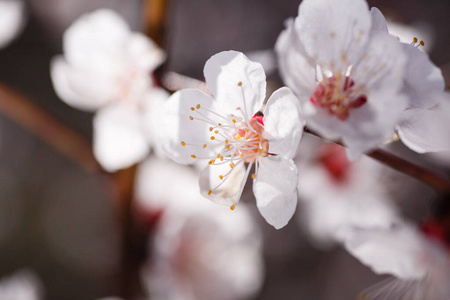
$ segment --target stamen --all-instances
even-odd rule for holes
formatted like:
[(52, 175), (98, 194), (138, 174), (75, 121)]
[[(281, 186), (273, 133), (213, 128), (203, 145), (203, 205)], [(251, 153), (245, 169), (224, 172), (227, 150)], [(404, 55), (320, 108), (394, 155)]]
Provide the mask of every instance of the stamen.
[(192, 158), (196, 158), (196, 155), (192, 154), (191, 156)]
[(204, 144), (202, 147), (204, 150), (207, 146), (207, 144)]
[(210, 137), (211, 140), (215, 140), (215, 137), (213, 136)]
[(256, 178), (256, 174), (254, 173), (252, 173), (251, 176), (252, 179), (255, 179)]
[(222, 181), (224, 177), (221, 175), (219, 175), (219, 177)]
[(191, 120), (193, 120), (195, 119), (191, 116), (189, 116), (190, 121)]
[(183, 140), (181, 143), (181, 144), (183, 147), (187, 145), (186, 144)]
[(200, 104), (197, 104), (196, 107), (196, 109), (200, 109), (201, 105), (200, 107)]
[(234, 204), (229, 208), (233, 211), (235, 209), (235, 205)]
[(212, 191), (213, 190), (209, 190), (208, 193), (208, 195), (211, 195)]

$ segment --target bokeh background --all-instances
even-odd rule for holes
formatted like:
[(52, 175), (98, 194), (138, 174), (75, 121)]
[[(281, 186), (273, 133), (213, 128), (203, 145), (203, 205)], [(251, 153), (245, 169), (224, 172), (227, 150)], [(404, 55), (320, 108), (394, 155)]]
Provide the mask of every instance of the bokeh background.
[[(0, 111), (0, 276), (8, 276), (17, 269), (26, 268), (34, 270), (44, 285), (45, 299), (54, 300), (96, 299), (116, 294), (122, 246), (119, 224), (114, 212), (115, 194), (106, 174), (90, 173), (60, 153)], [(202, 79), (203, 65), (210, 56), (220, 51), (233, 49), (246, 53), (273, 48), (277, 37), (284, 27), (284, 20), (297, 15), (299, 0), (171, 0), (167, 10), (164, 45), (169, 58), (163, 69)], [(143, 30), (142, 0), (27, 0), (27, 20), (21, 35), (9, 46), (0, 50), (0, 82), (20, 92), (35, 104), (88, 140), (92, 138), (92, 115), (69, 107), (56, 97), (50, 80), (49, 65), (51, 57), (62, 52), (62, 33), (81, 14), (103, 7), (112, 8), (121, 14), (134, 30)], [(264, 233), (265, 281), (262, 290), (253, 298), (262, 300), (279, 299), (354, 299), (358, 292), (383, 278), (374, 274), (340, 248), (329, 251), (319, 251), (310, 246), (294, 219), (283, 229), (277, 231), (265, 223), (258, 213), (253, 213)], [(369, 2), (395, 21), (424, 28), (431, 34), (433, 46), (429, 53), (433, 61), (445, 71), (450, 65), (450, 27), (448, 21), (450, 2), (446, 0), (375, 0)], [(427, 215), (435, 194), (430, 188), (415, 180), (389, 170), (387, 176), (392, 184), (391, 189), (405, 216), (418, 220)], [(400, 145), (394, 145), (393, 150), (414, 161), (445, 170), (444, 166), (436, 165), (427, 158), (410, 153)], [(244, 193), (245, 201), (254, 202), (250, 189)], [(275, 85), (279, 81), (276, 72), (268, 77)]]

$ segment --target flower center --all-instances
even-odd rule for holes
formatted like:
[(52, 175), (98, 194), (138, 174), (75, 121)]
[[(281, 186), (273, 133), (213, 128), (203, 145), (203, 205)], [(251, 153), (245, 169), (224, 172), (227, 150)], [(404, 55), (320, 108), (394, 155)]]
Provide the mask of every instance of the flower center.
[[(264, 128), (264, 124), (263, 120), (264, 116), (262, 112), (257, 112), (253, 117), (249, 119), (246, 109), (244, 93), (242, 92), (244, 102), (242, 108), (237, 106), (236, 110), (240, 113), (240, 116), (234, 115), (222, 115), (198, 104), (194, 107), (190, 107), (192, 114), (188, 117), (193, 122), (199, 121), (208, 123), (211, 135), (206, 143), (199, 145), (192, 144), (182, 141), (180, 145), (185, 146), (190, 145), (204, 150), (205, 155), (201, 155), (192, 154), (191, 157), (197, 159), (208, 159), (208, 165), (216, 165), (229, 164), (229, 170), (219, 175), (220, 183), (208, 191), (208, 196), (219, 188), (232, 173), (232, 170), (239, 164), (248, 164), (245, 178), (247, 178), (253, 164), (255, 164), (255, 173), (250, 176), (254, 179), (258, 171), (258, 158), (274, 154), (269, 153), (269, 143), (267, 139), (263, 138)], [(238, 85), (242, 90), (242, 83), (239, 81)], [(234, 209), (234, 204), (230, 209)], [(244, 185), (242, 184), (242, 190)]]
[(339, 73), (338, 75), (324, 78), (318, 85), (310, 100), (313, 105), (327, 109), (328, 113), (337, 117), (338, 119), (343, 121), (347, 119), (351, 110), (358, 108), (365, 104), (367, 101), (367, 97), (362, 93), (360, 89), (355, 86), (355, 82), (348, 76), (343, 76)]

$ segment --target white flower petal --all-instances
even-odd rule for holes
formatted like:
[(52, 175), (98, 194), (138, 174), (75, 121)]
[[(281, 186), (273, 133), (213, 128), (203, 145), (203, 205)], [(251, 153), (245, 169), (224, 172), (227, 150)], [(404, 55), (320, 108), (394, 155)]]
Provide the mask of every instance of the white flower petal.
[(90, 111), (94, 111), (103, 106), (115, 98), (116, 92), (114, 79), (105, 74), (93, 72), (73, 68), (66, 62), (62, 56), (57, 56), (51, 60), (51, 77), (54, 88), (59, 98), (60, 98), (69, 105), (82, 110)]
[(445, 85), (441, 70), (432, 63), (427, 54), (421, 51), (417, 48), (408, 44), (403, 44), (403, 47), (408, 57), (408, 61), (405, 72), (405, 85), (404, 92), (409, 96), (409, 106), (412, 108), (418, 108), (427, 109), (437, 104), (440, 100), (439, 95), (443, 93)]
[(21, 1), (0, 1), (0, 48), (7, 46), (19, 33), (23, 27), (24, 19), (24, 3)]
[(101, 9), (89, 14), (85, 14), (71, 25), (66, 31), (63, 37), (63, 47), (66, 59), (71, 65), (90, 69), (113, 70), (115, 66), (122, 55), (122, 48), (130, 32), (128, 25), (118, 14), (113, 11), (105, 9)]
[[(190, 120), (189, 116), (197, 117), (205, 119), (190, 109), (199, 105), (204, 108), (211, 109), (214, 100), (199, 90), (193, 90), (187, 89), (174, 93), (166, 102), (162, 113), (161, 123), (159, 127), (162, 146), (168, 157), (179, 163), (186, 164), (193, 163), (197, 160), (190, 155), (201, 157), (210, 156), (210, 147), (203, 148), (203, 145), (208, 142), (210, 136), (208, 127), (212, 126), (206, 122), (198, 120)], [(181, 142), (185, 142), (187, 146), (182, 146)]]
[[(352, 78), (354, 79), (356, 85), (364, 85), (368, 91), (370, 97), (370, 92), (379, 90), (397, 92), (403, 85), (403, 78), (407, 61), (404, 49), (396, 38), (384, 32), (379, 33), (372, 35), (363, 58), (358, 64), (354, 65), (352, 70), (353, 74)], [(385, 101), (395, 101), (392, 98)], [(371, 101), (369, 97), (368, 101)]]
[(165, 55), (164, 51), (160, 48), (151, 40), (146, 36), (140, 33), (134, 33), (130, 35), (130, 36), (125, 46), (126, 47), (125, 52), (127, 57), (131, 59), (134, 65), (142, 69), (149, 71), (156, 69), (165, 59)]
[(259, 167), (257, 175), (253, 185), (253, 191), (257, 202), (257, 206), (261, 214), (267, 222), (277, 229), (284, 227), (294, 214), (297, 203), (297, 168), (292, 160), (279, 156), (275, 157), (270, 157), (259, 159)]
[(347, 250), (364, 264), (368, 266), (378, 274), (390, 274), (403, 279), (419, 279), (424, 277), (427, 271), (422, 260), (423, 241), (419, 234), (410, 227), (402, 224), (391, 229), (383, 230), (356, 230), (350, 235), (345, 244)]
[(370, 11), (371, 15), (372, 22), (371, 31), (371, 35), (381, 33), (389, 33), (387, 24), (386, 20), (381, 12), (378, 8), (374, 7), (372, 7)]
[(398, 133), (403, 143), (411, 149), (419, 153), (443, 151), (450, 150), (450, 128), (448, 125), (448, 121), (450, 117), (450, 111), (439, 111), (415, 109), (409, 109), (403, 113), (402, 118), (397, 127)]
[(241, 107), (243, 112), (246, 113), (249, 118), (260, 109), (265, 98), (266, 90), (266, 77), (262, 65), (258, 63), (250, 61), (243, 53), (235, 51), (225, 51), (214, 55), (206, 63), (204, 69), (204, 74), (208, 88), (214, 96), (221, 111), (230, 114), (241, 114), (236, 108)]
[(316, 86), (315, 77), (316, 69), (309, 60), (306, 55), (302, 45), (299, 40), (296, 32), (294, 29), (294, 23), (293, 19), (286, 20), (286, 28), (279, 36), (275, 46), (275, 50), (278, 56), (279, 71), (284, 83), (292, 89), (300, 99), (309, 99), (313, 92)]
[(279, 89), (273, 93), (269, 99), (264, 111), (264, 137), (269, 140), (269, 152), (289, 158), (293, 157), (297, 150), (298, 145), (303, 132), (304, 123), (300, 117), (297, 97), (293, 94), (289, 88), (284, 87)]
[[(246, 183), (246, 170), (243, 163), (237, 164), (234, 168), (230, 168), (229, 164), (212, 165), (208, 166), (201, 172), (199, 180), (200, 190), (203, 196), (218, 204), (230, 206), (238, 204), (244, 184)], [(224, 179), (220, 179), (220, 176), (224, 176)]]
[(361, 56), (361, 52), (364, 51), (371, 26), (371, 19), (367, 3), (363, 0), (304, 0), (299, 7), (299, 14), (296, 20), (295, 26), (300, 40), (309, 56), (314, 59), (324, 70), (339, 71), (345, 71), (348, 66), (357, 62)]
[(149, 146), (141, 128), (140, 117), (136, 109), (124, 104), (116, 104), (100, 109), (94, 117), (94, 154), (101, 165), (108, 171), (112, 172), (132, 165), (143, 159), (149, 153)]

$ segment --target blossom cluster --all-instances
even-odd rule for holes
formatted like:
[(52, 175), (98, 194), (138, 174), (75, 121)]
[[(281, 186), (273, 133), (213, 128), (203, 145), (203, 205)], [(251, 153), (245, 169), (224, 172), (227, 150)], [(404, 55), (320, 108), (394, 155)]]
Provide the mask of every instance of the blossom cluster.
[[(266, 96), (266, 76), (263, 66), (237, 51), (223, 51), (212, 56), (204, 65), (205, 89), (182, 89), (170, 96), (152, 76), (152, 72), (165, 61), (165, 53), (143, 34), (132, 32), (124, 21), (114, 12), (102, 10), (81, 17), (64, 34), (62, 54), (51, 61), (51, 74), (56, 93), (66, 104), (94, 113), (94, 154), (105, 170), (112, 172), (143, 161), (150, 155), (152, 146), (154, 157), (142, 164), (138, 178), (137, 193), (144, 210), (163, 214), (154, 255), (157, 263), (144, 268), (144, 278), (157, 299), (205, 299), (216, 291), (226, 299), (242, 298), (252, 294), (261, 284), (260, 242), (245, 203), (239, 203), (250, 178), (257, 208), (264, 219), (277, 230), (284, 227), (293, 216), (299, 202), (301, 212), (300, 223), (316, 245), (325, 249), (341, 242), (349, 252), (378, 273), (387, 273), (400, 278), (382, 286), (381, 290), (366, 292), (371, 298), (395, 291), (397, 299), (410, 295), (409, 299), (445, 299), (450, 293), (445, 282), (450, 261), (445, 243), (426, 237), (441, 226), (431, 222), (420, 231), (401, 218), (380, 180), (383, 169), (360, 156), (399, 138), (405, 146), (418, 153), (450, 150), (450, 129), (447, 125), (449, 96), (444, 91), (445, 84), (440, 70), (421, 49), (423, 42), (416, 39), (405, 43), (389, 32), (386, 20), (377, 8), (370, 9), (365, 0), (302, 0), (296, 18), (288, 20), (275, 45), (279, 72), (285, 85)], [(231, 251), (217, 259), (215, 267), (205, 267), (204, 256), (227, 247)], [(198, 285), (210, 279), (209, 287), (190, 291), (166, 288), (165, 283), (178, 282), (177, 286)], [(344, 147), (302, 138), (304, 127), (329, 142), (341, 143)], [(208, 230), (185, 233), (199, 220)], [(225, 210), (211, 209), (203, 198), (230, 208)], [(251, 261), (250, 268), (243, 268), (240, 259)], [(166, 158), (191, 167), (184, 167), (168, 162)], [(224, 292), (223, 283), (232, 288)], [(241, 277), (230, 276), (237, 271)], [(198, 176), (198, 185), (192, 182)]]

